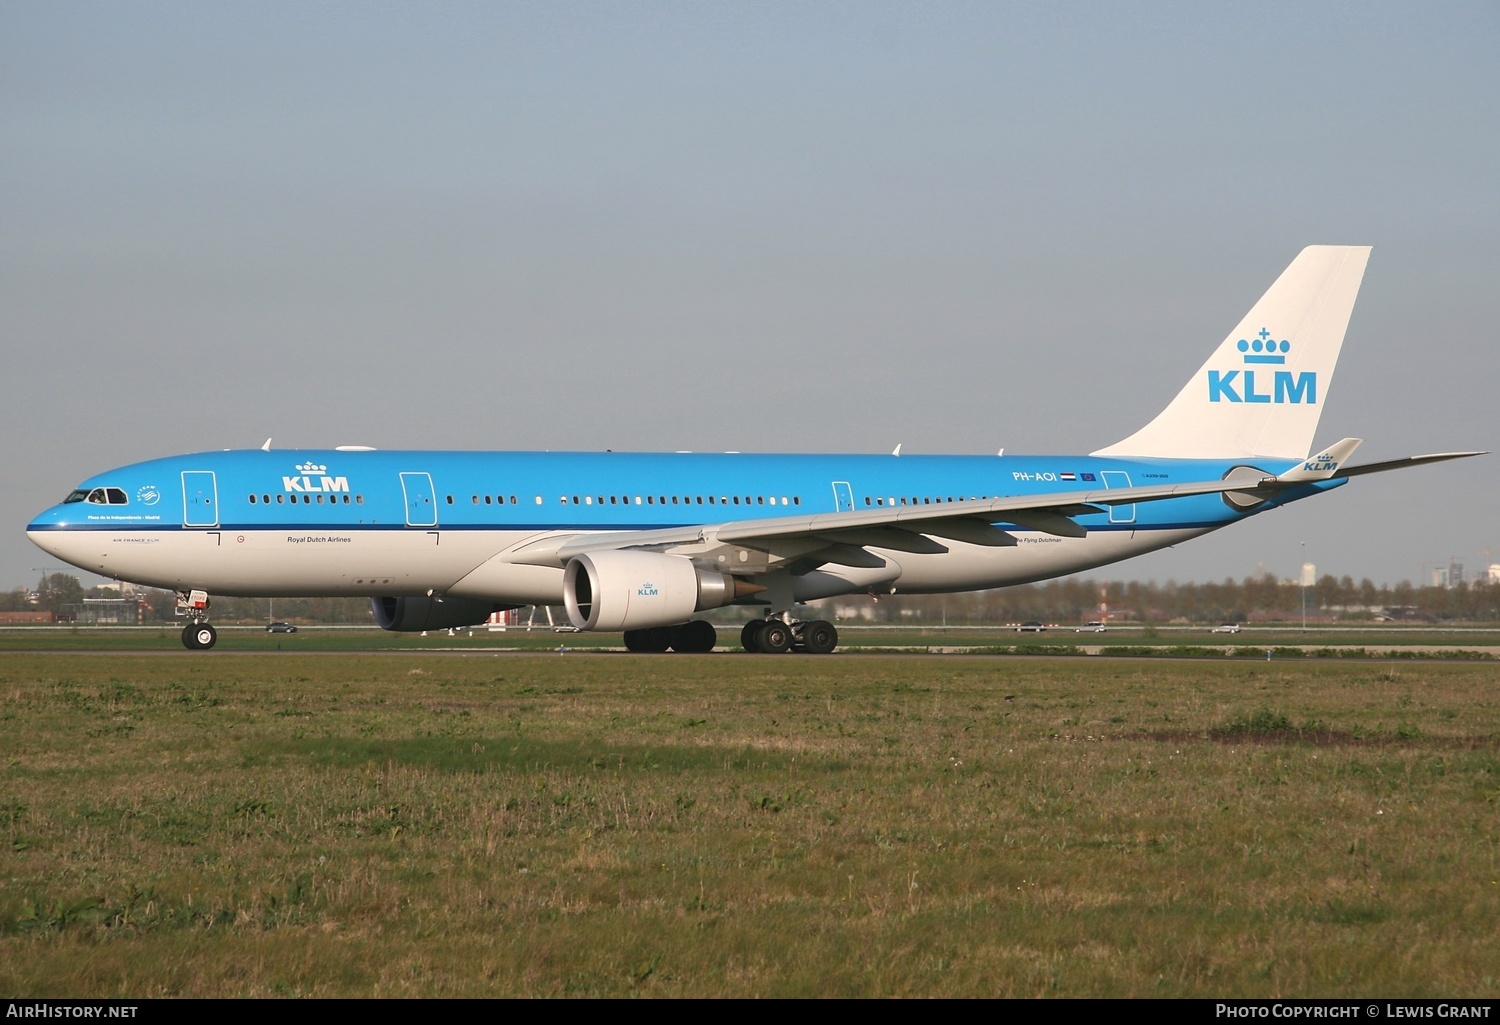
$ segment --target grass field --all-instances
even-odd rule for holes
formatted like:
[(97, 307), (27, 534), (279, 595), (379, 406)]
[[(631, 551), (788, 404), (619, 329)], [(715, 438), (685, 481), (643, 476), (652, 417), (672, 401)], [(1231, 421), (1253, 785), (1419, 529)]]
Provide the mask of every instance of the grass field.
[(1104, 658), (628, 656), (595, 653), (321, 654), (283, 651), (174, 656), (7, 653), (0, 662), (0, 826), (6, 831), (0, 902), (0, 992), (18, 996), (498, 995), (1500, 996), (1500, 667), (1485, 662), (1185, 661)]

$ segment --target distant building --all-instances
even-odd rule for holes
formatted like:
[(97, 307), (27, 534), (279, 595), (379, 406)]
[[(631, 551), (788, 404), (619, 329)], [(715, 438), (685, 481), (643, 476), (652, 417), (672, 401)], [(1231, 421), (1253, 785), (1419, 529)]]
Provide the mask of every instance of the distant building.
[(0, 613), (0, 624), (10, 625), (23, 624), (31, 625), (50, 624), (55, 621), (53, 615), (50, 611), (5, 611)]
[(126, 598), (86, 598), (80, 603), (63, 607), (66, 615), (58, 617), (84, 624), (113, 625), (139, 625), (141, 621), (141, 603), (136, 597)]

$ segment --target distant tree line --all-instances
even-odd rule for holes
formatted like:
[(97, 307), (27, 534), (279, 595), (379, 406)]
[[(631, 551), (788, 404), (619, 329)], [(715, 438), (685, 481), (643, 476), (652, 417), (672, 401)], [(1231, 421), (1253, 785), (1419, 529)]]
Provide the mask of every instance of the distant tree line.
[[(1306, 589), (1268, 574), (1217, 583), (1129, 582), (1070, 578), (985, 591), (943, 595), (901, 595), (845, 597), (819, 603), (820, 614), (887, 622), (977, 625), (1037, 620), (1048, 623), (1080, 623), (1100, 618), (1101, 601), (1107, 606), (1109, 622), (1172, 623), (1295, 621), (1301, 618), (1304, 596), (1309, 621), (1357, 621), (1388, 617), (1400, 620), (1500, 622), (1500, 584), (1474, 580), (1454, 587), (1417, 587), (1406, 581), (1393, 586), (1326, 575)], [(366, 625), (373, 622), (368, 598), (240, 598), (212, 596), (212, 619), (222, 622), (263, 622), (269, 619), (336, 625)], [(109, 586), (84, 589), (76, 576), (55, 573), (45, 576), (34, 592), (22, 587), (0, 594), (0, 611), (60, 611), (89, 597), (118, 597), (119, 590)], [(175, 595), (166, 591), (138, 588), (134, 593), (149, 606), (145, 621), (174, 621)]]
[[(366, 598), (237, 598), (214, 595), (211, 599), (211, 619), (223, 622), (265, 622), (274, 608), (275, 619), (310, 623), (366, 625), (372, 623), (370, 600)], [(46, 611), (61, 616), (87, 598), (116, 598), (122, 596), (119, 587), (107, 585), (85, 589), (75, 575), (53, 572), (43, 577), (35, 589), (19, 588), (0, 593), (0, 611)], [(148, 605), (142, 620), (168, 622), (175, 620), (176, 597), (172, 592), (157, 589), (137, 588), (130, 593)]]
[(1452, 587), (1417, 587), (1406, 581), (1393, 586), (1326, 575), (1306, 589), (1268, 574), (1214, 583), (1111, 581), (1069, 578), (987, 591), (945, 595), (883, 596), (877, 604), (867, 597), (835, 599), (832, 603), (846, 610), (884, 622), (947, 622), (955, 625), (1022, 622), (1079, 623), (1101, 618), (1101, 604), (1107, 607), (1109, 622), (1174, 623), (1298, 621), (1305, 603), (1308, 620), (1371, 620), (1387, 617), (1400, 620), (1493, 622), (1500, 619), (1500, 585), (1479, 580)]

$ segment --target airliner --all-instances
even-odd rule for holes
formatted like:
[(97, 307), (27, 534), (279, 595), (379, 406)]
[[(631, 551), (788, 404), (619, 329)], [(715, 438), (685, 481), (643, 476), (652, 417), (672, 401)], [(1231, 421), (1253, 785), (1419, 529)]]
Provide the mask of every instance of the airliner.
[(1485, 453), (1449, 452), (1360, 465), (1348, 463), (1360, 439), (1312, 445), (1369, 254), (1369, 247), (1313, 246), (1302, 251), (1158, 416), (1131, 436), (1086, 455), (920, 456), (890, 455), (389, 451), (350, 447), (316, 450), (248, 449), (175, 456), (129, 465), (90, 478), (27, 525), (28, 537), (48, 553), (94, 574), (177, 591), (184, 646), (201, 651), (215, 646), (209, 596), (368, 596), (381, 628), (416, 632), (477, 625), (496, 611), (528, 605), (562, 605), (578, 631), (621, 631), (630, 651), (708, 652), (717, 645), (716, 629), (698, 614), (735, 604), (756, 610), (739, 638), (747, 652), (828, 654), (839, 642), (833, 623), (797, 618), (803, 603), (839, 595), (968, 591), (1036, 581), (1098, 567), (1182, 542), (1342, 485), (1355, 476)]

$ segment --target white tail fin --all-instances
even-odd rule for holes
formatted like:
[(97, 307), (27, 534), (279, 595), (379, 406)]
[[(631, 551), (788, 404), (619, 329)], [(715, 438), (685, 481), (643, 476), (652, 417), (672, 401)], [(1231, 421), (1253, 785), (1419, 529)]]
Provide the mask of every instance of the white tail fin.
[(1246, 458), (1258, 456), (1297, 459), (1309, 453), (1371, 247), (1312, 246), (1303, 250), (1160, 415), (1132, 436), (1092, 454), (1100, 456), (1136, 456), (1178, 458)]

